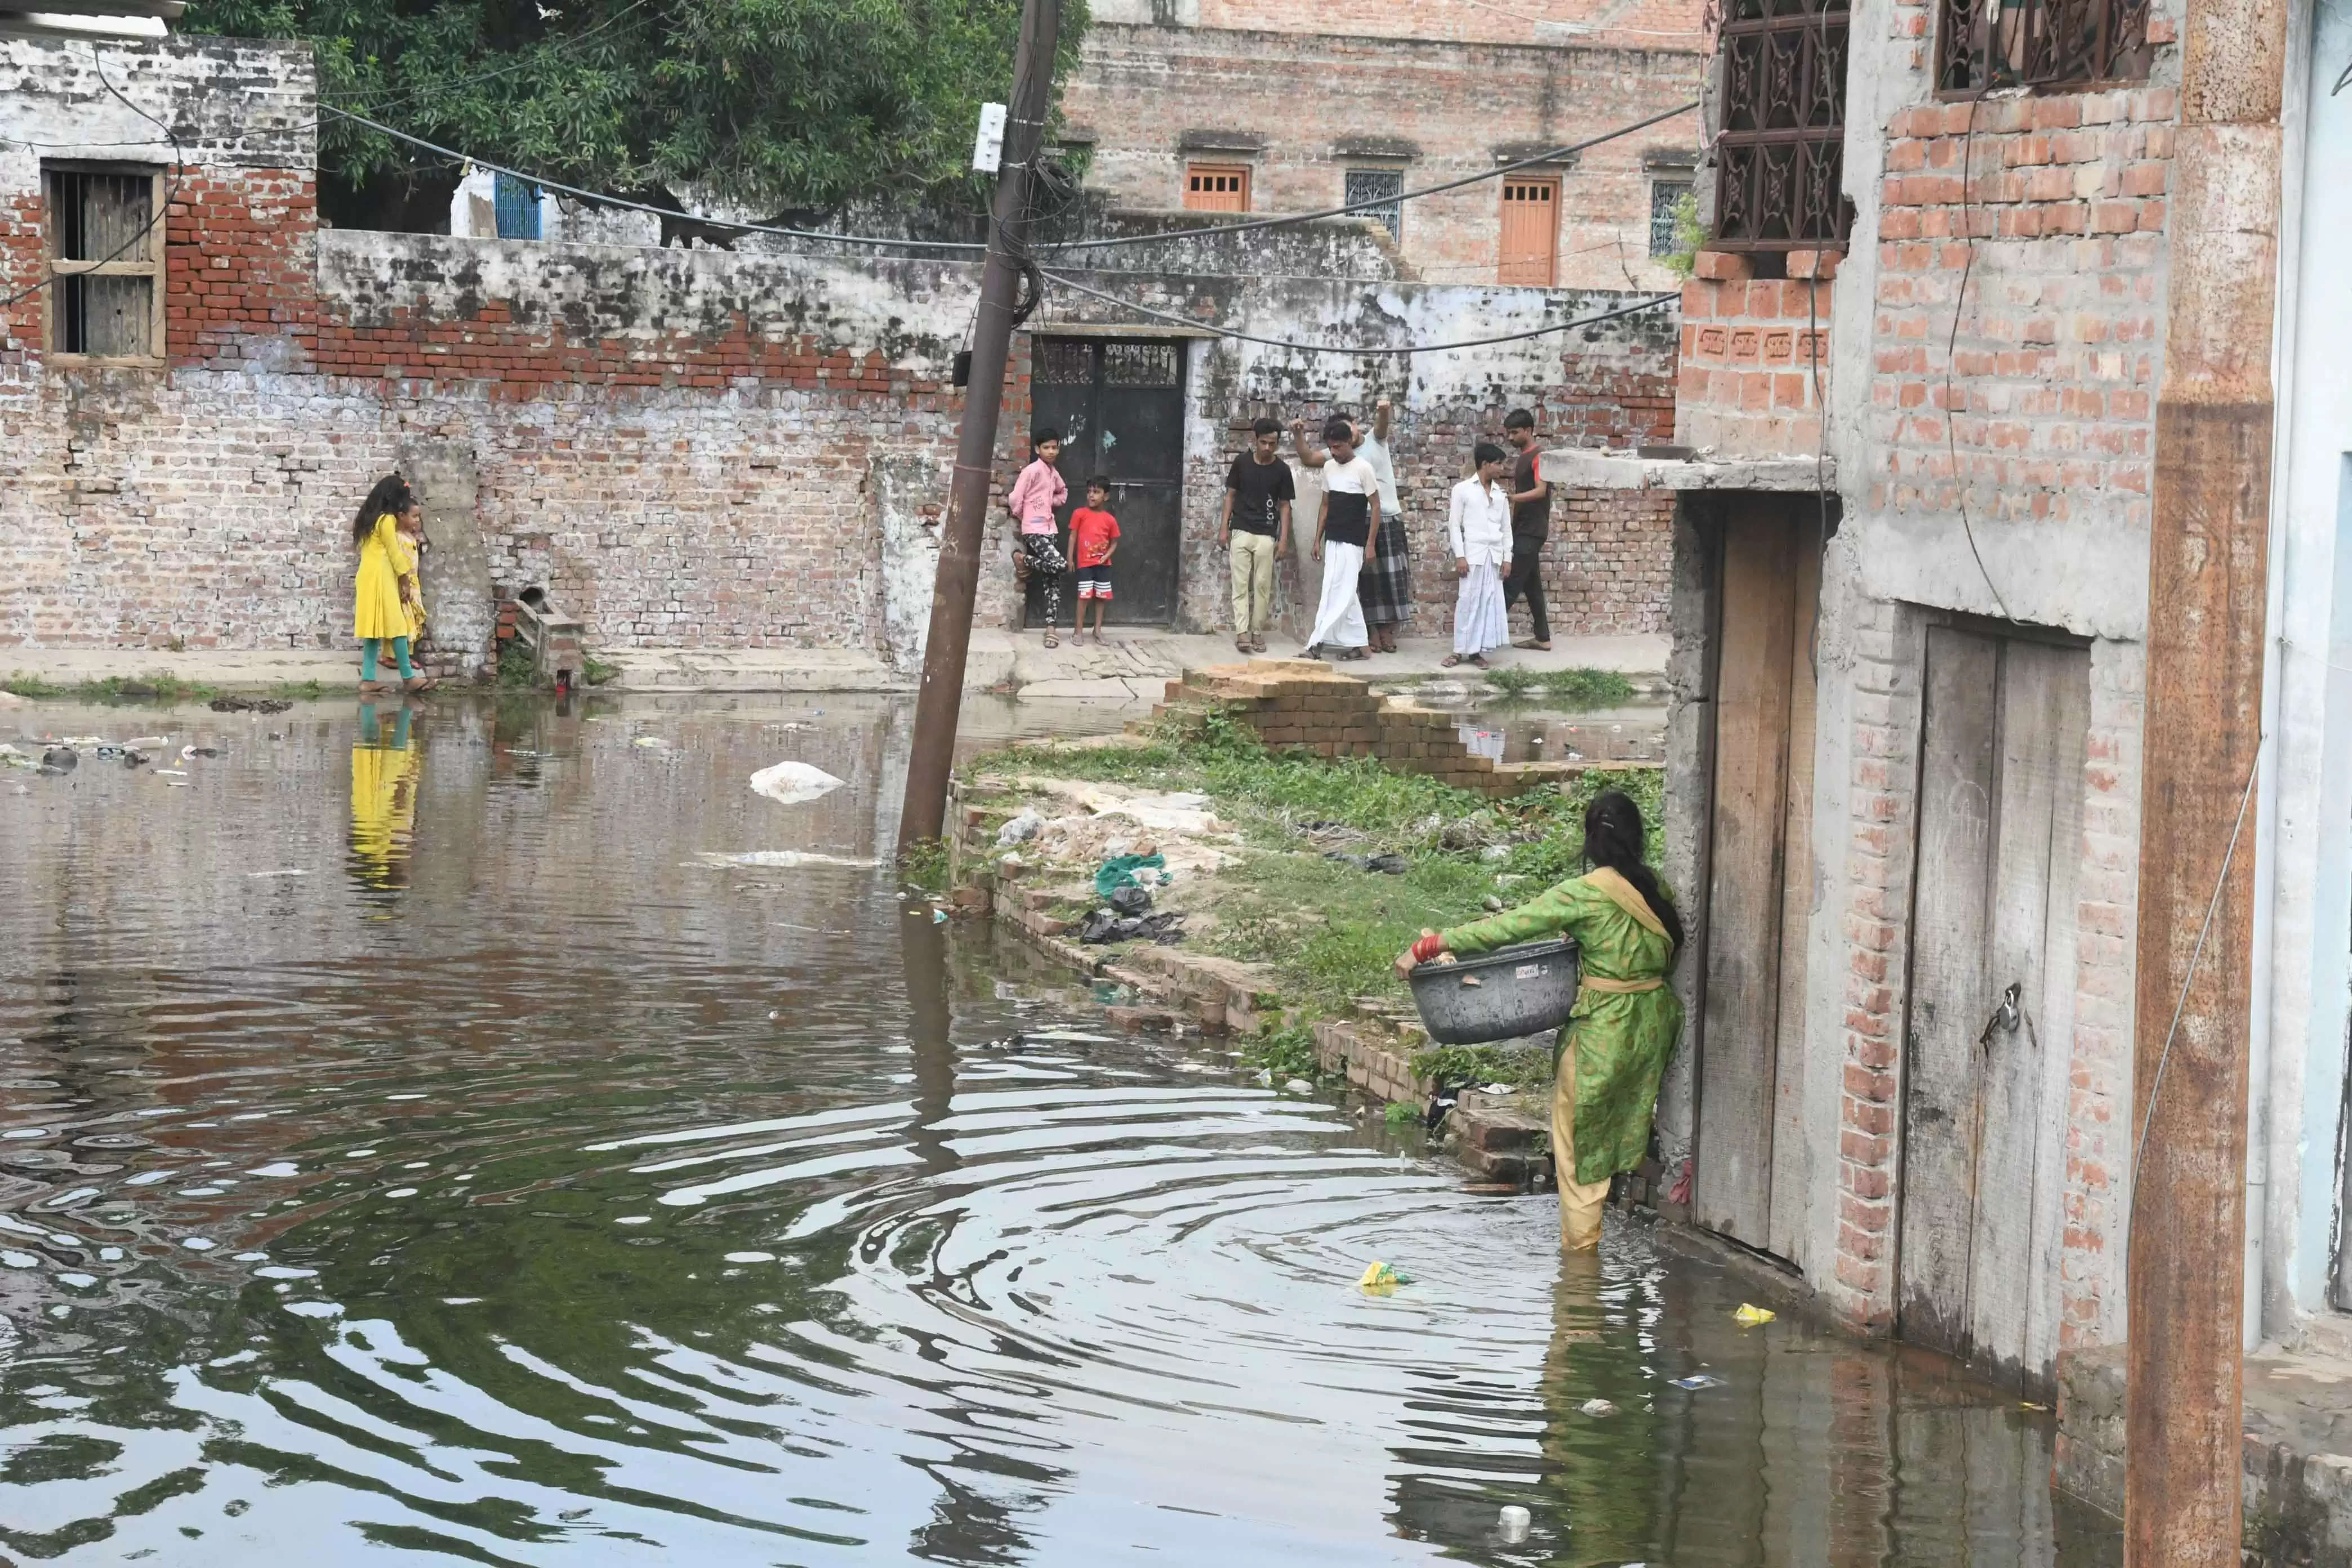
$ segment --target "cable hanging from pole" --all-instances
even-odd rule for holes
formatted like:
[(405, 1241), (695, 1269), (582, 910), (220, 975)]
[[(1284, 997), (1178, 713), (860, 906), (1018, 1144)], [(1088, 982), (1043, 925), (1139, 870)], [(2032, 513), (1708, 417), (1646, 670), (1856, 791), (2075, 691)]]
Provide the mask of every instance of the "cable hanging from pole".
[(1494, 345), (1559, 333), (1646, 311), (1680, 299), (1679, 291), (1661, 293), (1615, 310), (1571, 321), (1475, 339), (1402, 346), (1354, 346), (1308, 342), (1268, 337), (1208, 324), (1178, 313), (1144, 305), (1086, 285), (1062, 273), (1046, 270), (1041, 276), (1055, 283), (1112, 305), (1226, 339), (1302, 352), (1370, 357), (1404, 356)]
[[(807, 229), (706, 216), (593, 191), (526, 172), (426, 140), (348, 110), (321, 103), (320, 113), (348, 121), (461, 164), (470, 162), (475, 166), (593, 203), (745, 233), (887, 250), (985, 253), (984, 242), (916, 239)], [(1293, 215), (1276, 215), (1234, 223), (1160, 232), (1052, 242), (1044, 247), (1052, 253), (1195, 240), (1228, 234), (1248, 233), (1367, 212), (1504, 177), (1522, 169), (1558, 162), (1698, 109), (1695, 100), (1600, 134), (1474, 174), (1387, 197)], [(1042, 158), (1032, 164), (1042, 172)]]

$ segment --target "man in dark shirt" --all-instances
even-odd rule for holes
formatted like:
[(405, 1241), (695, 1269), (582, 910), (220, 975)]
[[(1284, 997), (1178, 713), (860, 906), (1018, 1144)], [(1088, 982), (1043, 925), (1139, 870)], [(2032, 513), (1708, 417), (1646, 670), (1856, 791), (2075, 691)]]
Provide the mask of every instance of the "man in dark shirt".
[(1541, 579), (1541, 554), (1548, 538), (1551, 504), (1550, 485), (1542, 478), (1533, 416), (1527, 409), (1515, 409), (1505, 417), (1506, 438), (1517, 452), (1508, 500), (1511, 505), (1513, 542), (1510, 570), (1504, 585), (1506, 613), (1514, 599), (1524, 595), (1528, 602), (1532, 638), (1517, 646), (1541, 650), (1550, 649), (1550, 632)]
[(1254, 423), (1252, 447), (1235, 458), (1226, 481), (1220, 543), (1229, 551), (1232, 602), (1236, 650), (1245, 653), (1267, 651), (1265, 632), (1272, 615), (1276, 563), (1286, 548), (1296, 485), (1289, 465), (1276, 456), (1281, 426), (1276, 419), (1263, 416)]

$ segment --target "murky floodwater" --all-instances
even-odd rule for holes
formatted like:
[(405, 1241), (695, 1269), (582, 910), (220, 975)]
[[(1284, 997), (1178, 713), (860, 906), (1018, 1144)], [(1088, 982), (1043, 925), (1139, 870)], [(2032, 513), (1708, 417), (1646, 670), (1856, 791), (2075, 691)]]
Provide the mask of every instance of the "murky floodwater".
[[(1264, 1091), (1202, 1056), (1104, 1032), (1097, 999), (1011, 949), (905, 912), (887, 870), (856, 864), (742, 865), (725, 857), (782, 849), (866, 860), (889, 843), (908, 721), (903, 706), (773, 699), (554, 711), (441, 702), (414, 716), (320, 705), (273, 719), (44, 708), (11, 716), (37, 730), (219, 745), (174, 779), (89, 761), (68, 777), (0, 776), (0, 1555), (27, 1562), (654, 1563), (933, 1563), (1920, 1564), (2108, 1562), (2110, 1538), (2053, 1516), (2045, 1417), (1921, 1359), (1859, 1347), (1789, 1320), (1741, 1331), (1737, 1280), (1615, 1230), (1598, 1266), (1561, 1268), (1550, 1201), (1469, 1195), (1454, 1171), (1327, 1100)], [(794, 756), (848, 781), (815, 803), (782, 807), (747, 790), (753, 769)], [(983, 707), (975, 726), (1073, 731), (1118, 717)], [(1413, 1277), (1385, 1299), (1354, 1286), (1373, 1258)], [(1505, 1503), (1533, 1513), (1524, 1543), (1497, 1531)]]

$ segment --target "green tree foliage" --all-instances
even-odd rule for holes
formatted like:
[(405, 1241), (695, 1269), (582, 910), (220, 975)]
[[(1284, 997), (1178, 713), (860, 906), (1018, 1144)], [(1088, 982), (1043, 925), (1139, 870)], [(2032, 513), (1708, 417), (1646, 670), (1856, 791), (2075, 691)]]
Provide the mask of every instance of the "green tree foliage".
[[(184, 32), (306, 39), (314, 44), (325, 101), (444, 144), (566, 183), (615, 193), (685, 185), (769, 213), (821, 214), (860, 200), (962, 206), (978, 105), (1010, 95), (1022, 0), (194, 0), (181, 24)], [(438, 228), (458, 171), (396, 140), (331, 117), (320, 128), (323, 204), (337, 221)], [(1061, 66), (1071, 65), (1087, 18), (1083, 0), (1065, 0)]]

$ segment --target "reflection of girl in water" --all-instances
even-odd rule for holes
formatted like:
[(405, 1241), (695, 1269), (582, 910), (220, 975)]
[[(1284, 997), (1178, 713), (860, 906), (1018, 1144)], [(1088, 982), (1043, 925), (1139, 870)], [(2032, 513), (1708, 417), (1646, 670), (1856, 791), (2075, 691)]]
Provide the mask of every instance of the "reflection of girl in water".
[(353, 875), (365, 887), (389, 890), (407, 886), (407, 867), (415, 824), (421, 754), (412, 747), (410, 710), (404, 707), (395, 712), (391, 738), (384, 738), (373, 704), (361, 705), (360, 733), (352, 750), (351, 844)]
[(1551, 1113), (1551, 1139), (1562, 1214), (1562, 1247), (1572, 1250), (1597, 1247), (1611, 1178), (1645, 1158), (1661, 1077), (1680, 1033), (1684, 1009), (1664, 981), (1684, 941), (1684, 929), (1670, 895), (1643, 860), (1644, 826), (1638, 806), (1623, 793), (1607, 790), (1592, 800), (1585, 814), (1584, 857), (1595, 868), (1581, 878), (1561, 882), (1524, 906), (1443, 932), (1426, 932), (1396, 963), (1401, 973), (1442, 953), (1472, 954), (1549, 936), (1564, 935), (1580, 944), (1580, 984), (1570, 1021), (1562, 1032)]
[(435, 682), (417, 675), (409, 658), (413, 638), (421, 633), (421, 616), (413, 622), (403, 583), (416, 573), (416, 558), (400, 530), (400, 518), (416, 509), (416, 500), (407, 482), (396, 474), (388, 474), (377, 482), (355, 515), (352, 538), (361, 554), (355, 580), (354, 633), (362, 641), (362, 689), (369, 693), (383, 689), (377, 679), (379, 650), (388, 643), (404, 689), (410, 691), (428, 690)]

